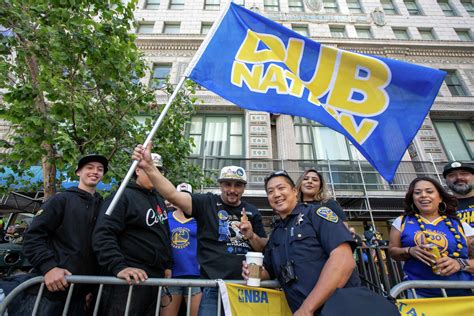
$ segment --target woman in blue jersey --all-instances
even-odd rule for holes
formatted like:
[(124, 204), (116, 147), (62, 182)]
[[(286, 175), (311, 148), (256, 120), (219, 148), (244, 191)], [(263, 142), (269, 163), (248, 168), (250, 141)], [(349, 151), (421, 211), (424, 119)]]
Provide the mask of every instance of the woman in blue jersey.
[[(460, 222), (456, 215), (457, 200), (446, 191), (442, 187), (436, 180), (428, 177), (419, 177), (412, 181), (404, 200), (404, 215), (399, 217), (393, 222), (390, 234), (389, 252), (392, 258), (398, 261), (405, 261), (403, 268), (406, 280), (450, 280), (455, 281), (472, 280), (472, 269), (473, 265), (472, 255), (473, 251), (469, 247), (474, 233), (468, 225)], [(442, 295), (440, 289), (419, 289), (415, 291), (418, 297), (434, 297)], [(471, 295), (471, 290), (447, 290), (448, 296)], [(441, 258), (436, 259), (434, 254), (433, 248), (437, 248)]]
[[(168, 222), (170, 227), (173, 263), (172, 272), (172, 277), (177, 278), (200, 279), (200, 274), (199, 265), (197, 259), (197, 238), (196, 240), (197, 226), (195, 218), (186, 218), (183, 212), (178, 207), (168, 218)], [(188, 287), (170, 287), (169, 290), (172, 297), (171, 303), (167, 306), (161, 308), (161, 315), (168, 316), (177, 316), (184, 296), (187, 305), (188, 295)], [(191, 291), (191, 308), (190, 315), (195, 316), (197, 315), (201, 298), (201, 290), (197, 287), (193, 287)], [(182, 183), (177, 186), (177, 191), (192, 193), (192, 186), (186, 183)]]

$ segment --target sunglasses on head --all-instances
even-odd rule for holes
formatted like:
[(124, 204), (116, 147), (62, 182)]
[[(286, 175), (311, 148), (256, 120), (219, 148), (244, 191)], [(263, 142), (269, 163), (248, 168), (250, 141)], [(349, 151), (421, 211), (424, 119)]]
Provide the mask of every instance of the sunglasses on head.
[(289, 175), (285, 170), (279, 170), (271, 173), (267, 176), (265, 177), (264, 181), (265, 189), (270, 179), (281, 176), (285, 177), (291, 181), (292, 186), (295, 186), (295, 184), (291, 177)]

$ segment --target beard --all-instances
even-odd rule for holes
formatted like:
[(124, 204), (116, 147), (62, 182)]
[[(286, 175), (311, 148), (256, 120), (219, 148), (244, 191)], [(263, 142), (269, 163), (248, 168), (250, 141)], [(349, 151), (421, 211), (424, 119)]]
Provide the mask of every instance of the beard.
[(466, 195), (472, 191), (472, 184), (460, 183), (454, 183), (449, 182), (447, 185), (452, 191), (460, 195)]

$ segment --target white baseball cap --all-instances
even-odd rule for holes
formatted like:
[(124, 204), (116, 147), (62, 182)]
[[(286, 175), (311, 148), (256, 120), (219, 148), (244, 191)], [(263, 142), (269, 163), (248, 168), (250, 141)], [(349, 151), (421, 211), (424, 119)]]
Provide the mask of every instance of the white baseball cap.
[(220, 175), (218, 179), (218, 183), (219, 182), (227, 180), (232, 180), (242, 182), (246, 184), (247, 182), (247, 177), (246, 172), (242, 167), (236, 166), (226, 166), (221, 169)]
[(154, 164), (157, 168), (163, 168), (163, 163), (161, 155), (160, 155), (156, 153), (151, 153), (151, 157)]
[(176, 188), (178, 192), (187, 192), (192, 193), (192, 186), (190, 184), (186, 183), (182, 183), (180, 184), (176, 187)]

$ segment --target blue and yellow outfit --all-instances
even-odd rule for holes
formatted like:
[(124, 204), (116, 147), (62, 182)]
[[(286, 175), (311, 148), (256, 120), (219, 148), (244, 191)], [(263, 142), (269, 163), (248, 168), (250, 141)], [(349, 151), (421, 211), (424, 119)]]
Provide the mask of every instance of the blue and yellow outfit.
[[(432, 243), (438, 246), (441, 254), (451, 254), (455, 251), (460, 251), (460, 258), (468, 258), (468, 252), (467, 241), (460, 221), (451, 218), (451, 222), (457, 233), (461, 235), (461, 241), (463, 248), (460, 250), (457, 249), (457, 242), (452, 231), (451, 233), (448, 226), (441, 217), (431, 223), (422, 217), (420, 217), (425, 227), (425, 231), (431, 236), (427, 240), (415, 216), (406, 216), (402, 219), (401, 228), (401, 247), (413, 247), (419, 245)], [(461, 271), (449, 276), (442, 276), (434, 274), (431, 267), (414, 258), (410, 258), (405, 263), (403, 267), (404, 272), (408, 280), (439, 280), (462, 281), (468, 281), (473, 280), (470, 273)], [(433, 297), (442, 296), (441, 290), (437, 289), (417, 289), (417, 294), (423, 297)], [(446, 290), (449, 296), (454, 296), (471, 295), (470, 290)]]
[[(284, 290), (290, 309), (294, 312), (298, 309), (317, 283), (321, 272), (331, 252), (341, 244), (347, 242), (354, 249), (356, 245), (350, 233), (335, 213), (330, 208), (303, 204), (299, 204), (284, 220), (277, 220), (265, 250), (264, 263), (265, 268), (269, 273), (271, 278), (277, 277)], [(360, 279), (354, 270), (345, 287), (353, 287), (360, 286)], [(293, 271), (296, 278), (288, 282), (288, 269), (288, 265), (292, 266)]]
[(168, 219), (171, 233), (171, 241), (173, 262), (172, 273), (173, 277), (192, 276), (196, 278), (200, 276), (199, 264), (197, 260), (197, 224), (195, 218), (189, 218), (183, 221), (176, 218), (174, 211)]
[[(195, 218), (190, 218), (182, 220), (176, 217), (176, 213), (174, 211), (168, 219), (168, 222), (171, 233), (171, 246), (173, 262), (172, 273), (172, 278), (193, 279), (199, 279), (200, 275), (200, 267), (197, 258), (197, 224)], [(178, 295), (187, 296), (188, 294), (187, 287), (170, 287), (169, 290), (172, 295)], [(200, 288), (193, 286), (191, 296), (201, 292)]]

